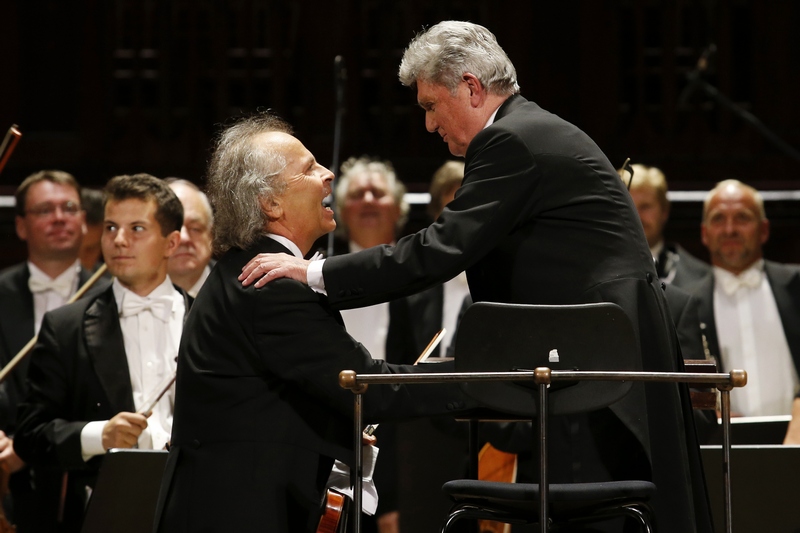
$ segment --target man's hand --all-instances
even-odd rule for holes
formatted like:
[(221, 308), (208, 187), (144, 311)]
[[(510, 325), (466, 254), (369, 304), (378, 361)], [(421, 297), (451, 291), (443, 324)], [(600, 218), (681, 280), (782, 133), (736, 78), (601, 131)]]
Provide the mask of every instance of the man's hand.
[(14, 473), (20, 470), (25, 466), (25, 462), (15, 453), (13, 446), (13, 439), (9, 437), (2, 431), (0, 431), (0, 463), (5, 463), (8, 467), (9, 473)]
[(138, 441), (139, 437), (148, 424), (145, 415), (136, 413), (126, 412), (121, 412), (108, 421), (103, 428), (102, 437), (102, 442), (103, 448), (107, 450), (113, 448), (132, 448)]
[(284, 253), (263, 253), (258, 255), (244, 266), (241, 274), (238, 278), (245, 287), (256, 281), (254, 287), (258, 288), (275, 279), (286, 277), (307, 284), (307, 270), (310, 262)]

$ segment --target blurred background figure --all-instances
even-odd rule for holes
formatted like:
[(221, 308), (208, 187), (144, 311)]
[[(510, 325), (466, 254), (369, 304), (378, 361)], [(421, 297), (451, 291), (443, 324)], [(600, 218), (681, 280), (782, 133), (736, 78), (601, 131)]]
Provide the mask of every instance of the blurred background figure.
[(670, 204), (667, 195), (667, 182), (662, 171), (658, 168), (639, 164), (630, 165), (634, 172), (633, 177), (623, 169), (617, 170), (627, 186), (630, 180), (629, 191), (639, 215), (650, 250), (655, 262), (659, 278), (666, 283), (685, 288), (700, 279), (710, 271), (710, 266), (687, 252), (684, 248), (675, 243), (666, 243), (664, 236), (664, 228), (669, 218)]
[(731, 409), (742, 416), (788, 415), (794, 407), (800, 407), (797, 397), (800, 358), (800, 266), (767, 261), (763, 256), (763, 247), (769, 238), (770, 225), (765, 213), (763, 199), (757, 190), (737, 180), (724, 180), (708, 193), (704, 205), (701, 232), (702, 240), (709, 251), (713, 268), (694, 288), (693, 295), (700, 301), (700, 319), (704, 324), (710, 352), (717, 358), (723, 371), (742, 367), (748, 371), (748, 386), (731, 392)]
[[(90, 277), (90, 272), (82, 267), (78, 258), (82, 240), (86, 230), (81, 200), (81, 188), (73, 175), (59, 170), (47, 170), (34, 173), (21, 182), (15, 193), (15, 229), (20, 240), (26, 242), (28, 260), (0, 271), (0, 365), (5, 366), (38, 333), (44, 314), (65, 304), (69, 299)], [(28, 390), (27, 375), (31, 357), (26, 357), (0, 386), (0, 461), (11, 474), (9, 482), (12, 504), (7, 507), (7, 514), (16, 524), (18, 533), (43, 531), (53, 516), (47, 516), (37, 505), (38, 491), (51, 480), (46, 479), (47, 473), (42, 473), (37, 484), (33, 482), (30, 471), (15, 452), (14, 440), (18, 407)]]
[(213, 215), (212, 209), (206, 195), (194, 184), (187, 180), (167, 177), (166, 181), (181, 201), (184, 209), (184, 222), (181, 231), (180, 245), (174, 254), (169, 258), (168, 267), (168, 272), (172, 281), (187, 292), (190, 296), (195, 297), (209, 274), (212, 266), (212, 237)]
[(92, 272), (96, 271), (103, 262), (101, 246), (101, 238), (103, 229), (104, 209), (103, 203), (104, 201), (103, 193), (101, 190), (86, 188), (81, 188), (81, 201), (85, 216), (86, 232), (82, 241), (79, 254), (81, 265), (87, 270)]
[[(345, 236), (334, 248), (335, 255), (358, 251), (378, 245), (394, 243), (397, 235), (406, 222), (409, 207), (404, 197), (406, 189), (403, 183), (398, 179), (390, 162), (368, 157), (349, 158), (341, 167), (341, 175), (336, 185), (335, 196), (336, 212), (339, 223), (339, 232)], [(342, 314), (348, 333), (363, 344), (375, 359), (389, 360), (386, 355), (391, 303), (385, 303), (360, 309), (344, 310)], [(389, 361), (397, 364), (402, 361)]]

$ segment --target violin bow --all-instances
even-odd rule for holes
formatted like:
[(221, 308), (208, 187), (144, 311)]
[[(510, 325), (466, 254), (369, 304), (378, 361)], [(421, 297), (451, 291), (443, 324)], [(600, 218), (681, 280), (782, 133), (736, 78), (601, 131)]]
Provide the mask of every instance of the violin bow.
[(14, 150), (22, 135), (16, 124), (13, 124), (7, 132), (0, 146), (0, 171), (1, 173)]

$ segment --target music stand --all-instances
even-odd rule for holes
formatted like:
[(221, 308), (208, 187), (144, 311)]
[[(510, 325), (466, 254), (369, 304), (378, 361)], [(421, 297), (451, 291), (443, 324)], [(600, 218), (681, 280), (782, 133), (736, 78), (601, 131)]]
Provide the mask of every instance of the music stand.
[(152, 531), (157, 499), (168, 452), (160, 450), (111, 449), (104, 456), (97, 480), (86, 510), (81, 533), (107, 533), (111, 531), (118, 533), (139, 533)]

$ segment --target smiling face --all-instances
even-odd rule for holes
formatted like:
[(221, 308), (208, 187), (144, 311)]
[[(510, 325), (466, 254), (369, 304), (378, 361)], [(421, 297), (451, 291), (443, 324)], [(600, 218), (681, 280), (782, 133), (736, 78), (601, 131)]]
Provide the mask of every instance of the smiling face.
[(281, 152), (286, 159), (287, 165), (281, 175), (286, 187), (282, 194), (273, 200), (272, 204), (263, 203), (263, 208), (269, 219), (266, 230), (287, 237), (299, 247), (304, 255), (308, 252), (316, 239), (334, 230), (336, 226), (334, 219), (333, 210), (322, 204), (326, 197), (331, 194), (333, 176), (332, 172), (318, 163), (314, 157), (298, 139), (283, 132), (271, 132), (260, 135), (256, 142), (269, 144), (268, 149)]
[(432, 83), (424, 80), (417, 80), (417, 101), (425, 112), (425, 123), (427, 131), (438, 133), (448, 145), (451, 154), (458, 156), (464, 156), (471, 141), (484, 126), (487, 120), (486, 111), (476, 107), (476, 96), (481, 89), (471, 75), (465, 75), (465, 80), (459, 83), (454, 94), (444, 85)]
[(101, 244), (104, 258), (110, 273), (119, 280), (122, 285), (139, 295), (146, 296), (165, 280), (167, 270), (167, 260), (179, 246), (180, 234), (175, 230), (164, 237), (160, 225), (155, 217), (157, 208), (155, 200), (125, 199), (118, 201), (111, 200), (106, 203), (104, 226)]
[(17, 216), (15, 221), (18, 237), (28, 243), (29, 257), (35, 264), (40, 261), (65, 260), (77, 260), (82, 238), (85, 232), (84, 215), (80, 208), (81, 204), (79, 194), (73, 187), (47, 180), (42, 180), (30, 186), (25, 198), (25, 216)]
[(751, 191), (733, 184), (716, 191), (708, 203), (704, 220), (701, 229), (702, 242), (708, 247), (712, 264), (736, 274), (741, 273), (763, 256), (762, 247), (769, 237), (769, 221), (762, 217), (757, 203)]
[(389, 189), (387, 178), (379, 172), (365, 171), (350, 178), (345, 196), (345, 200), (341, 214), (342, 219), (347, 228), (350, 239), (365, 248), (380, 244), (387, 244), (394, 241), (396, 226), (401, 215), (401, 211)]

